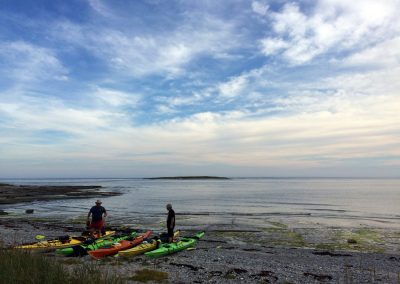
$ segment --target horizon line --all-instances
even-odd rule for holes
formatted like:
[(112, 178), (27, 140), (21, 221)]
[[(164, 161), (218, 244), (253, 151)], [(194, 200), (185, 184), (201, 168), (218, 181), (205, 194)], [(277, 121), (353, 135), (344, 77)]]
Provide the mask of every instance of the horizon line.
[[(235, 177), (229, 176), (206, 176), (206, 177), (217, 178), (240, 179), (400, 179), (400, 176), (394, 177), (396, 176), (390, 177), (391, 176), (383, 177), (378, 176), (374, 177), (350, 176), (239, 176)], [(141, 177), (0, 177), (0, 180), (61, 180), (74, 179), (78, 180), (89, 179), (118, 179), (122, 180), (137, 179), (171, 178), (180, 177), (205, 177), (204, 175), (185, 175), (181, 176), (163, 176)]]

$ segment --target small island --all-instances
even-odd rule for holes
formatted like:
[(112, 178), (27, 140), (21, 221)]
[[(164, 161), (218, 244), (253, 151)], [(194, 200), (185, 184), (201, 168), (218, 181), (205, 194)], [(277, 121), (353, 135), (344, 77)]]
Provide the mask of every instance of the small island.
[(144, 179), (155, 180), (226, 180), (231, 179), (226, 177), (210, 176), (175, 176), (173, 177), (160, 177), (146, 178)]

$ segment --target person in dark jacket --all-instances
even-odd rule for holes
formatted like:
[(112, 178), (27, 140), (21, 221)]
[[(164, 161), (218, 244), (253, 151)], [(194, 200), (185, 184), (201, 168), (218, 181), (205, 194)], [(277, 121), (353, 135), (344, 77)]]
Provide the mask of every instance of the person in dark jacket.
[(171, 204), (167, 204), (166, 207), (166, 208), (168, 211), (167, 221), (167, 225), (168, 241), (171, 243), (173, 241), (175, 222), (175, 213), (173, 209)]
[[(105, 217), (107, 216), (107, 212), (105, 208), (101, 206), (102, 202), (98, 199), (95, 203), (96, 205), (91, 208), (88, 214), (87, 219), (87, 224), (90, 229), (91, 229), (92, 234), (92, 236), (94, 232), (97, 232), (97, 236), (100, 236), (105, 234)], [(90, 222), (90, 218), (91, 216), (91, 220)]]

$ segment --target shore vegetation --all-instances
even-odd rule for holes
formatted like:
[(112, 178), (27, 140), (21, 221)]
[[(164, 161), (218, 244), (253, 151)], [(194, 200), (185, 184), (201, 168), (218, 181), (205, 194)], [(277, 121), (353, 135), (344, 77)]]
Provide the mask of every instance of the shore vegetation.
[(118, 277), (101, 270), (95, 265), (86, 265), (74, 266), (72, 270), (56, 261), (54, 261), (48, 257), (41, 255), (32, 254), (26, 251), (7, 249), (0, 249), (0, 283), (39, 283), (44, 284), (57, 283), (62, 284), (66, 283), (87, 284), (102, 284), (108, 283), (112, 284), (123, 283), (123, 281)]

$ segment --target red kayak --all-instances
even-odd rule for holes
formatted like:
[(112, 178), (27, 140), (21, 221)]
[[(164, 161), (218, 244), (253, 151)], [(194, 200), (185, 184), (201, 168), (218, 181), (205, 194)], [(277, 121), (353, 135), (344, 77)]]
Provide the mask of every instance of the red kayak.
[(100, 248), (96, 250), (88, 251), (88, 254), (95, 259), (99, 259), (107, 256), (116, 254), (117, 253), (121, 250), (126, 250), (131, 248), (143, 242), (143, 240), (149, 237), (152, 233), (152, 231), (148, 231), (143, 234), (130, 241), (126, 240), (122, 240), (109, 246)]

